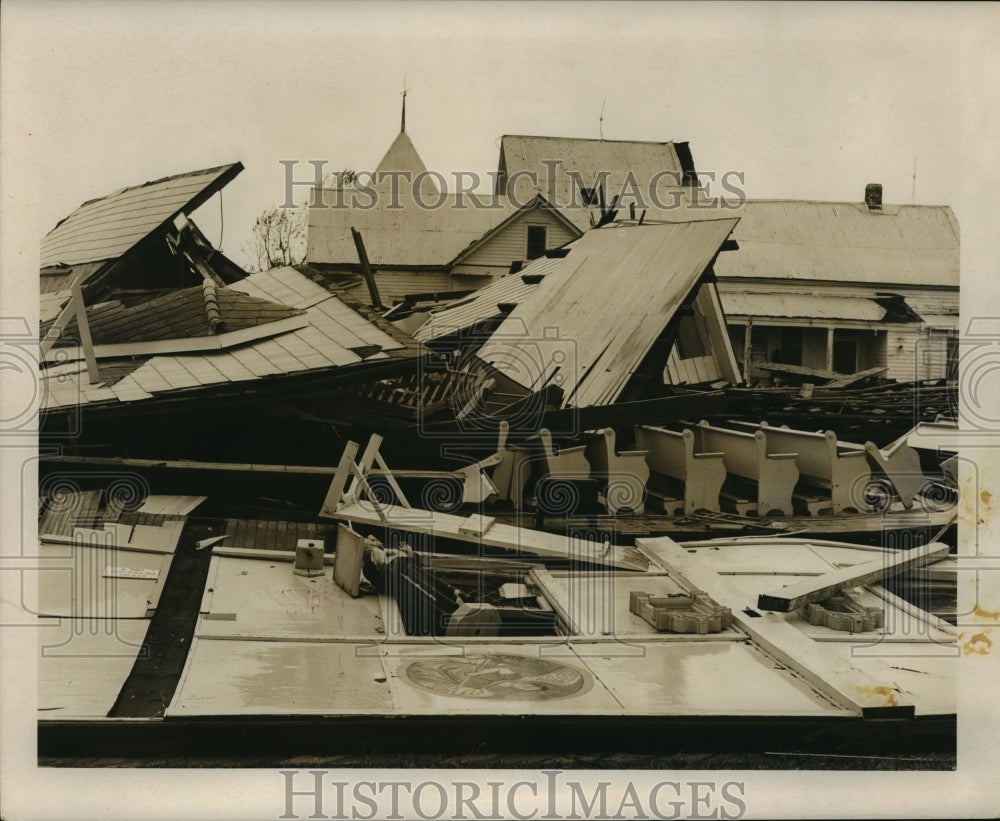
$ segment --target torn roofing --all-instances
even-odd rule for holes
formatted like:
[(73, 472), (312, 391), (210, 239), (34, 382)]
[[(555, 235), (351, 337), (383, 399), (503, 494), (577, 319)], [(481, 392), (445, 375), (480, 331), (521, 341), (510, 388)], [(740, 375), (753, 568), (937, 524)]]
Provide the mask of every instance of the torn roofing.
[(610, 404), (618, 399), (635, 370), (709, 267), (737, 223), (736, 218), (681, 223), (635, 226), (612, 225), (588, 232), (576, 241), (561, 266), (551, 273), (504, 320), (477, 356), (523, 387), (536, 391), (553, 384), (562, 389), (564, 406), (581, 407)]
[[(290, 267), (252, 275), (226, 289), (216, 289), (216, 295), (227, 291), (244, 293), (248, 299), (233, 296), (235, 306), (283, 303), (279, 306), (293, 315), (289, 320), (270, 322), (255, 328), (256, 334), (242, 342), (223, 348), (221, 342), (214, 350), (170, 351), (145, 356), (137, 367), (133, 361), (127, 374), (115, 368), (121, 360), (99, 358), (100, 382), (89, 384), (85, 365), (78, 358), (45, 368), (41, 374), (44, 387), (43, 410), (92, 405), (111, 407), (169, 397), (179, 392), (227, 389), (234, 384), (249, 392), (266, 378), (300, 375), (322, 375), (341, 369), (394, 359), (412, 359), (418, 355), (416, 343), (406, 346), (384, 328), (388, 324), (367, 319), (322, 286)], [(243, 331), (229, 331), (226, 336), (247, 336)], [(200, 309), (205, 307), (203, 294), (192, 294), (202, 300)], [(302, 327), (287, 327), (297, 321)]]
[(425, 342), (467, 330), (479, 322), (495, 317), (508, 310), (508, 306), (517, 305), (533, 291), (545, 276), (558, 268), (565, 261), (561, 257), (543, 257), (533, 261), (519, 272), (506, 275), (467, 297), (432, 313), (429, 319), (413, 334), (416, 339)]
[(104, 197), (86, 202), (59, 223), (42, 240), (40, 265), (42, 269), (60, 265), (74, 266), (78, 264), (117, 259), (158, 228), (167, 226), (181, 213), (187, 214), (199, 207), (243, 170), (242, 163), (237, 163), (168, 177), (117, 191)]
[[(226, 331), (233, 331), (265, 324), (303, 313), (295, 308), (226, 288), (214, 288), (214, 295), (209, 295), (207, 286), (194, 286), (165, 294), (128, 307), (117, 300), (88, 307), (87, 317), (93, 343), (97, 345), (131, 343), (205, 336)], [(75, 316), (63, 333), (64, 344), (72, 344), (78, 334)], [(43, 338), (51, 325), (50, 321), (41, 327)], [(212, 327), (212, 302), (218, 322)]]

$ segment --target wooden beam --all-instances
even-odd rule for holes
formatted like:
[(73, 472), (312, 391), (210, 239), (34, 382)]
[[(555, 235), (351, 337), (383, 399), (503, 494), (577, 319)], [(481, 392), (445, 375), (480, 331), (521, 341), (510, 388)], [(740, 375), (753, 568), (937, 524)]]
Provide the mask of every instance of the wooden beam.
[(465, 533), (460, 529), (467, 517), (426, 510), (382, 504), (384, 519), (375, 514), (369, 507), (357, 502), (352, 502), (327, 515), (350, 522), (380, 526), (389, 525), (392, 530), (404, 533), (427, 534), (435, 539), (459, 541), (473, 545), (480, 554), (483, 548), (496, 548), (521, 554), (548, 557), (626, 570), (644, 572), (648, 569), (648, 561), (632, 547), (620, 545), (604, 546), (598, 545), (581, 538), (532, 530), (498, 522), (480, 535)]
[(387, 521), (387, 516), (384, 509), (379, 503), (373, 490), (368, 483), (365, 477), (365, 473), (356, 463), (352, 467), (355, 478), (368, 497), (368, 501), (383, 524)]
[(340, 506), (343, 499), (344, 492), (359, 445), (353, 441), (349, 441), (345, 448), (322, 506), (319, 515), (326, 517), (333, 517)]
[(99, 380), (99, 373), (87, 316), (79, 277), (71, 285), (72, 301), (76, 307), (76, 315), (81, 344), (85, 358), (87, 371), (90, 384), (96, 384)]
[(931, 543), (872, 561), (833, 571), (805, 581), (783, 587), (777, 591), (759, 595), (757, 605), (759, 609), (783, 612), (789, 612), (830, 597), (847, 587), (858, 587), (880, 582), (884, 579), (947, 557), (949, 553), (948, 545), (941, 543)]
[(408, 508), (412, 507), (397, 482), (392, 472), (388, 467), (380, 453), (376, 452), (375, 457), (375, 461), (379, 466), (388, 483), (395, 493), (403, 507)]
[(766, 362), (756, 363), (755, 367), (765, 371), (771, 371), (826, 380), (830, 380), (839, 375), (836, 372), (817, 369), (803, 366), (765, 361)]
[(847, 375), (841, 375), (834, 378), (821, 387), (825, 388), (840, 388), (848, 386), (864, 379), (887, 371), (887, 366), (878, 366), (866, 370)]
[(358, 253), (362, 274), (366, 282), (372, 302), (372, 307), (378, 311), (384, 311), (385, 309), (380, 300), (380, 297), (375, 279), (374, 272), (369, 263), (363, 239), (359, 231), (351, 227), (352, 236)]
[(533, 566), (528, 570), (528, 577), (538, 588), (556, 613), (565, 630), (568, 635), (578, 635), (581, 631), (567, 608), (568, 593), (564, 585), (560, 584), (549, 572), (545, 567)]
[(372, 434), (358, 463), (352, 463), (353, 480), (345, 490), (345, 499), (349, 503), (359, 498), (358, 486), (363, 484), (365, 489), (371, 494), (371, 490), (364, 477), (370, 471), (376, 455), (383, 440), (382, 436), (378, 434)]
[(667, 570), (681, 586), (705, 591), (717, 604), (731, 608), (733, 624), (746, 633), (756, 645), (840, 706), (868, 718), (912, 718), (916, 710), (891, 683), (875, 680), (863, 670), (818, 643), (776, 613), (749, 614), (748, 594), (699, 559), (696, 549), (685, 548), (668, 538), (637, 540), (637, 548), (652, 561)]

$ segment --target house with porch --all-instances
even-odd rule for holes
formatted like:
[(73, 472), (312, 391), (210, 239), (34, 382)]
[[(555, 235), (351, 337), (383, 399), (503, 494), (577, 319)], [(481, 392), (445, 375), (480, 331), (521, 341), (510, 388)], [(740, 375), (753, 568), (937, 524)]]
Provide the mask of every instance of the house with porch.
[(732, 214), (740, 218), (733, 235), (739, 250), (719, 256), (714, 268), (733, 346), (749, 381), (769, 381), (782, 372), (772, 365), (786, 365), (786, 373), (796, 374), (796, 367), (823, 374), (851, 374), (882, 368), (880, 375), (903, 382), (955, 377), (959, 323), (959, 226), (949, 206), (882, 204), (881, 186), (869, 186), (865, 202), (831, 202), (750, 200)]

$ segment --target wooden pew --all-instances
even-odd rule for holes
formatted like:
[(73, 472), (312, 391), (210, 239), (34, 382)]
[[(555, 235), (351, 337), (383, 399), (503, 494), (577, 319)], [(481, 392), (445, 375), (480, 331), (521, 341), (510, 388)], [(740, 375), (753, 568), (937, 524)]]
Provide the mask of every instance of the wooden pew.
[[(755, 508), (759, 516), (771, 516), (777, 512), (790, 517), (793, 512), (792, 496), (799, 479), (799, 472), (795, 461), (798, 455), (794, 452), (778, 452), (769, 444), (767, 431), (761, 430), (749, 432), (711, 426), (707, 421), (701, 420), (697, 427), (701, 450), (711, 452), (722, 452), (728, 476), (750, 481), (756, 486)], [(724, 490), (722, 497), (728, 499), (732, 495)]]
[[(871, 476), (865, 449), (860, 447), (851, 447), (838, 443), (836, 434), (832, 431), (809, 432), (783, 427), (769, 426), (765, 420), (758, 424), (732, 421), (727, 423), (736, 428), (766, 431), (769, 446), (776, 450), (797, 453), (796, 463), (800, 476), (800, 496), (805, 499), (809, 496), (809, 489), (801, 486), (805, 484), (821, 487), (829, 492), (820, 509), (837, 514), (844, 512), (864, 512), (867, 508), (863, 495)], [(806, 503), (810, 513), (818, 512), (815, 505)]]
[(591, 475), (597, 481), (604, 498), (605, 507), (612, 516), (629, 511), (636, 514), (642, 514), (644, 510), (647, 483), (649, 479), (646, 450), (618, 451), (616, 447), (616, 435), (613, 428), (607, 427), (596, 431), (596, 435), (587, 442), (585, 453), (591, 468)]
[(656, 426), (641, 425), (635, 427), (637, 446), (648, 451), (646, 459), (649, 468), (656, 473), (683, 483), (681, 511), (684, 515), (690, 515), (700, 509), (716, 512), (720, 512), (720, 494), (726, 475), (723, 452), (695, 452), (695, 433), (689, 429), (679, 432)]
[(541, 428), (538, 433), (529, 440), (540, 445), (540, 451), (526, 452), (525, 457), (530, 463), (518, 467), (523, 473), (529, 469), (535, 479), (535, 496), (538, 509), (549, 513), (565, 515), (574, 512), (578, 507), (585, 494), (582, 489), (585, 485), (593, 485), (590, 465), (586, 455), (586, 444), (556, 445), (548, 428)]
[(870, 441), (865, 442), (864, 449), (872, 465), (884, 473), (892, 484), (904, 507), (909, 510), (913, 505), (914, 499), (927, 482), (927, 478), (923, 471), (918, 452), (906, 444), (906, 436), (882, 449)]

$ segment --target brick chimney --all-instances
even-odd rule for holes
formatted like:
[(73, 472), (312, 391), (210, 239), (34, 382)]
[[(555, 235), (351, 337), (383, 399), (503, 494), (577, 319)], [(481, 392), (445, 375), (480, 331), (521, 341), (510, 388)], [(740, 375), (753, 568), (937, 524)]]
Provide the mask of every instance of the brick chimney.
[(869, 211), (878, 211), (882, 210), (882, 185), (877, 183), (866, 184), (865, 195), (865, 203)]

